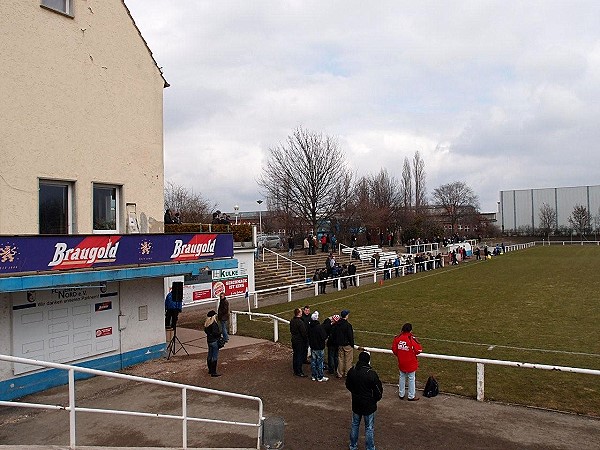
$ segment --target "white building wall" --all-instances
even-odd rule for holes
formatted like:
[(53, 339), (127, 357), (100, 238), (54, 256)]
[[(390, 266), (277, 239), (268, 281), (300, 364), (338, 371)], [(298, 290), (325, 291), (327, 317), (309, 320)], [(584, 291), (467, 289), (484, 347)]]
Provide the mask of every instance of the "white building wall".
[(523, 226), (532, 226), (532, 213), (533, 209), (532, 200), (532, 190), (519, 190), (515, 192), (515, 200), (516, 222), (518, 225), (518, 227)]
[(92, 233), (92, 183), (104, 183), (122, 187), (118, 233), (125, 233), (125, 203), (135, 203), (142, 232), (162, 232), (164, 171), (163, 164), (163, 93), (164, 81), (145, 44), (121, 0), (72, 0), (75, 15), (71, 18), (40, 7), (40, 0), (2, 0), (0, 4), (0, 79), (2, 131), (0, 139), (0, 234), (38, 234), (38, 194), (39, 178), (73, 182), (72, 232), (76, 234)]
[(121, 304), (120, 308), (121, 342), (121, 349), (123, 353), (141, 348), (164, 343), (166, 338), (165, 332), (163, 282), (163, 278), (152, 278), (125, 282), (121, 282), (120, 287)]
[(533, 229), (540, 227), (540, 209), (544, 203), (548, 204), (552, 209), (556, 210), (556, 189), (552, 188), (548, 188), (544, 189), (533, 189), (533, 202), (534, 208), (533, 220)]

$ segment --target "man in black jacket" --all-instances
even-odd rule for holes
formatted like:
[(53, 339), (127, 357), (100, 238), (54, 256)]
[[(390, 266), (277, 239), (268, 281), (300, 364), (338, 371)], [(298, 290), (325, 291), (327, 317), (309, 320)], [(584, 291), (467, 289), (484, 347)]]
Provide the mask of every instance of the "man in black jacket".
[(335, 337), (334, 335), (335, 342), (338, 346), (338, 357), (337, 378), (343, 378), (352, 365), (353, 359), (354, 338), (352, 325), (348, 321), (349, 310), (343, 310), (340, 314), (341, 319), (338, 322), (335, 328)]
[(308, 339), (308, 330), (302, 319), (302, 310), (297, 307), (294, 311), (294, 316), (290, 322), (290, 330), (293, 353), (293, 367), (294, 375), (301, 377), (307, 376), (303, 372), (302, 365), (306, 357), (306, 350), (305, 343)]
[(346, 387), (352, 394), (352, 423), (350, 435), (350, 450), (357, 450), (358, 435), (361, 418), (364, 418), (365, 428), (365, 438), (366, 450), (375, 450), (374, 437), (374, 428), (375, 412), (377, 409), (377, 402), (382, 398), (383, 390), (382, 384), (377, 374), (369, 364), (370, 360), (370, 354), (363, 350), (359, 355), (359, 359), (355, 366), (349, 370), (346, 380)]
[(328, 381), (328, 378), (324, 376), (323, 372), (324, 370), (324, 352), (327, 335), (326, 331), (319, 322), (319, 314), (317, 310), (311, 316), (311, 320), (309, 328), (309, 340), (311, 351), (311, 370), (312, 380), (321, 382)]

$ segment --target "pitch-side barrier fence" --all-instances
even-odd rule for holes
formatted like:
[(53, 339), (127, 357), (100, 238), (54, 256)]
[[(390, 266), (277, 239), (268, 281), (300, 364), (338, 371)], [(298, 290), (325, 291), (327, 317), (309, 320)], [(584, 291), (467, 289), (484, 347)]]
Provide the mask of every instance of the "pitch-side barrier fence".
[[(476, 364), (476, 383), (477, 401), (484, 401), (484, 396), (485, 378), (485, 364), (513, 367), (576, 373), (600, 376), (600, 370), (541, 364), (490, 359), (426, 353), (422, 353), (418, 355), (421, 358), (427, 358), (470, 363)], [(274, 327), (274, 332), (273, 339), (275, 343), (279, 340), (279, 333), (278, 329), (279, 323), (290, 324), (288, 320), (280, 318), (272, 314), (252, 313), (240, 311), (231, 311), (232, 334), (236, 334), (238, 328), (237, 315), (246, 315), (265, 318), (272, 320)], [(372, 347), (363, 347), (366, 351), (393, 355), (392, 350)], [(360, 348), (356, 344), (354, 348)]]
[[(110, 414), (176, 420), (181, 421), (182, 431), (182, 449), (188, 449), (188, 422), (197, 422), (257, 428), (257, 449), (260, 449), (261, 443), (263, 411), (263, 403), (260, 398), (246, 395), (195, 386), (99, 370), (70, 365), (49, 362), (5, 355), (0, 355), (0, 360), (10, 362), (64, 370), (68, 371), (68, 381), (69, 399), (68, 406), (12, 401), (0, 401), (0, 406), (21, 407), (54, 410), (64, 410), (69, 411), (69, 444), (72, 449), (76, 448), (76, 413), (86, 412), (91, 413)], [(108, 409), (91, 408), (76, 406), (75, 383), (75, 372), (96, 376), (102, 376), (163, 386), (180, 390), (181, 394), (181, 411), (180, 415)], [(225, 396), (257, 402), (257, 422), (242, 422), (194, 417), (188, 414), (188, 391), (193, 391), (208, 394)]]

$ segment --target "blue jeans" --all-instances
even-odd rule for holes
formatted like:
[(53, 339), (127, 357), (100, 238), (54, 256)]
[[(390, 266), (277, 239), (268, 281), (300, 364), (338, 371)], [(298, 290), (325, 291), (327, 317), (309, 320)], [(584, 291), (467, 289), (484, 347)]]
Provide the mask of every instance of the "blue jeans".
[(227, 320), (223, 321), (224, 320), (220, 321), (221, 326), (221, 330), (223, 338), (224, 338), (225, 342), (228, 342), (229, 340), (228, 329), (228, 322)]
[(218, 357), (219, 350), (217, 341), (212, 342), (208, 343), (208, 351), (207, 360), (212, 361), (217, 361)]
[(349, 450), (357, 450), (358, 441), (359, 429), (361, 418), (364, 418), (365, 430), (365, 438), (366, 450), (375, 450), (374, 437), (374, 430), (375, 412), (369, 415), (360, 415), (353, 412), (352, 415), (352, 426), (350, 434), (350, 443)]
[(416, 372), (404, 373), (406, 372), (399, 371), (399, 396), (404, 398), (405, 392), (406, 377), (408, 380), (408, 398), (411, 399), (415, 397), (415, 376)]
[(324, 354), (324, 350), (315, 350), (311, 349), (311, 376), (319, 380), (323, 378)]

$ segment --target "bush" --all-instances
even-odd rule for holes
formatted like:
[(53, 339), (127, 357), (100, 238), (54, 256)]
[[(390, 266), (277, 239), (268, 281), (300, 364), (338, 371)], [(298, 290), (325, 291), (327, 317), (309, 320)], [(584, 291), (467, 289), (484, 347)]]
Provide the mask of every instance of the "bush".
[(219, 233), (232, 233), (235, 242), (248, 242), (252, 241), (252, 226), (245, 224), (236, 225), (220, 224), (201, 224), (185, 223), (183, 224), (165, 224), (165, 233), (175, 234), (190, 233), (195, 233), (210, 232), (208, 231)]

